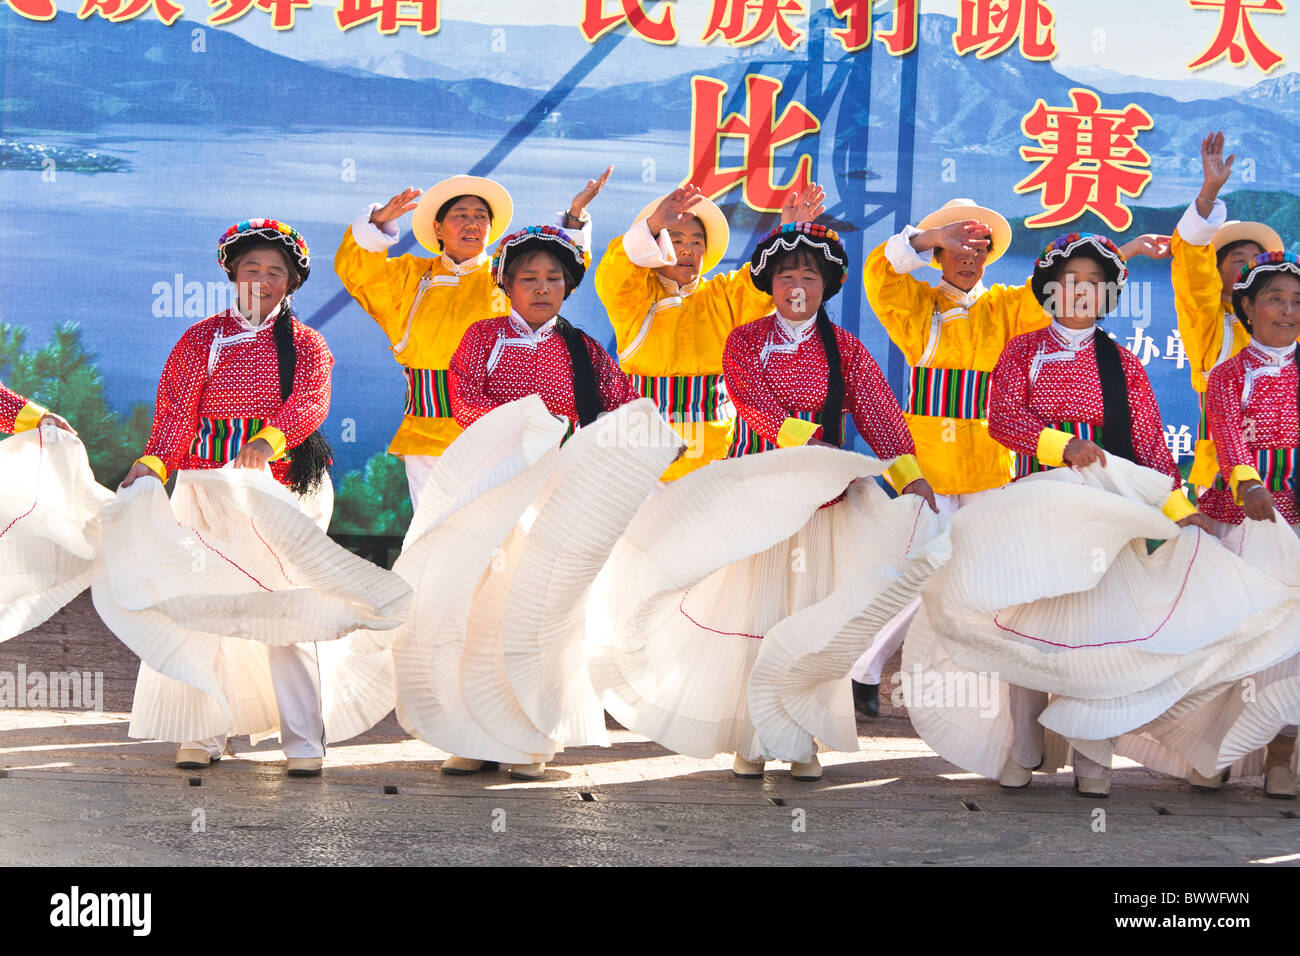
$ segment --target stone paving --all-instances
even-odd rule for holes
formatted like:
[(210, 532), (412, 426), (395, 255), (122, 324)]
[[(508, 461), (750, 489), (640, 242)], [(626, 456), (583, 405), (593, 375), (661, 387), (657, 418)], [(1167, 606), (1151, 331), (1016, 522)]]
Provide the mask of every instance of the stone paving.
[(103, 670), (105, 712), (0, 709), (0, 865), (591, 864), (1069, 865), (1290, 866), (1300, 862), (1300, 803), (1265, 799), (1260, 778), (1234, 782), (1215, 795), (1193, 793), (1184, 782), (1120, 762), (1108, 800), (1083, 799), (1071, 792), (1069, 774), (1037, 775), (1029, 790), (1013, 792), (961, 771), (935, 755), (916, 737), (903, 712), (882, 701), (882, 717), (859, 723), (861, 754), (824, 754), (825, 777), (817, 783), (795, 782), (784, 764), (772, 764), (763, 781), (735, 779), (728, 758), (701, 760), (678, 756), (619, 727), (612, 730), (615, 746), (565, 751), (537, 783), (513, 782), (502, 772), (452, 778), (437, 771), (443, 752), (405, 735), (392, 716), (354, 741), (331, 747), (323, 779), (289, 779), (274, 739), (251, 749), (246, 739), (235, 741), (236, 756), (198, 773), (172, 767), (173, 745), (129, 740), (126, 734), (135, 658), (103, 629), (84, 595), (41, 628), (0, 646), (0, 670)]

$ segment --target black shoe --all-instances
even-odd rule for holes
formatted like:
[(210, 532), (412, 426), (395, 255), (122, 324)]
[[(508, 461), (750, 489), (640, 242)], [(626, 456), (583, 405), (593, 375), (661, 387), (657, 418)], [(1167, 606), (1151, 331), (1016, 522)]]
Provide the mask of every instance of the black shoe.
[(852, 687), (855, 709), (859, 715), (869, 718), (879, 717), (878, 684), (866, 684), (853, 680)]

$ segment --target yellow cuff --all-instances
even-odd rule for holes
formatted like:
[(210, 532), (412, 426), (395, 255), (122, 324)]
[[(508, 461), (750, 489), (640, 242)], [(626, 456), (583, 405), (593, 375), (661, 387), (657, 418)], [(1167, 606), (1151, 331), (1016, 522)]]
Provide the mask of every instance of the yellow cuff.
[(917, 458), (913, 454), (908, 454), (897, 457), (886, 471), (885, 476), (895, 490), (899, 492), (913, 481), (923, 477)]
[(781, 448), (805, 445), (809, 439), (817, 436), (821, 429), (821, 424), (814, 422), (810, 422), (795, 418), (787, 418), (782, 425), (778, 433), (777, 445)]
[(1196, 513), (1197, 509), (1188, 499), (1184, 491), (1180, 488), (1171, 492), (1167, 498), (1162, 508), (1162, 513), (1171, 520), (1176, 522)]
[(1254, 467), (1247, 465), (1237, 465), (1232, 470), (1229, 481), (1234, 501), (1239, 507), (1243, 504), (1238, 492), (1239, 483), (1250, 480), (1262, 481), (1258, 472)]
[(1036, 455), (1040, 463), (1052, 467), (1059, 467), (1065, 464), (1063, 456), (1065, 448), (1072, 439), (1078, 437), (1071, 433), (1049, 428), (1042, 431), (1039, 436), (1036, 451)]
[(167, 469), (163, 462), (158, 457), (151, 455), (145, 455), (136, 460), (135, 464), (143, 464), (156, 474), (161, 482), (166, 482), (168, 474)]
[(266, 441), (272, 448), (271, 460), (277, 460), (284, 455), (286, 448), (286, 438), (283, 432), (276, 428), (268, 426), (263, 428), (251, 437), (250, 442), (260, 439)]
[(32, 402), (28, 402), (15, 418), (14, 433), (26, 431), (38, 426), (42, 417), (47, 413), (46, 409)]

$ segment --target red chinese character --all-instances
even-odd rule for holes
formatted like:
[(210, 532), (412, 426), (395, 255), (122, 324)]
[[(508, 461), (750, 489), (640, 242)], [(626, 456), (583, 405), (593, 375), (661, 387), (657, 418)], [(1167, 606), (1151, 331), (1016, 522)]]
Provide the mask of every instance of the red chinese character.
[(1025, 221), (1027, 226), (1057, 226), (1074, 220), (1090, 209), (1118, 232), (1129, 227), (1133, 214), (1120, 202), (1120, 195), (1137, 196), (1151, 179), (1149, 155), (1136, 144), (1137, 132), (1154, 128), (1153, 118), (1134, 103), (1122, 111), (1102, 110), (1099, 97), (1089, 90), (1076, 88), (1070, 91), (1073, 108), (1051, 109), (1040, 98), (1021, 124), (1025, 135), (1037, 140), (1040, 148), (1020, 147), (1022, 159), (1042, 162), (1040, 168), (1014, 187), (1016, 194), (1042, 189), (1042, 204), (1047, 211)]
[(958, 29), (953, 38), (954, 49), (960, 56), (978, 48), (977, 58), (982, 59), (994, 56), (1009, 48), (1018, 36), (1022, 57), (1031, 60), (1049, 60), (1057, 54), (1054, 36), (1054, 12), (1040, 0), (961, 0)]
[(803, 0), (713, 0), (709, 24), (701, 38), (706, 42), (716, 35), (720, 35), (734, 46), (744, 46), (759, 42), (775, 29), (779, 42), (788, 50), (792, 50), (804, 35), (792, 27), (788, 21), (789, 16), (807, 17), (807, 11)]
[[(54, 18), (56, 11), (54, 0), (7, 0), (10, 6), (21, 16), (29, 20), (47, 21)], [(1, 6), (4, 0), (0, 0)]]
[(208, 18), (209, 25), (218, 26), (237, 20), (255, 6), (272, 13), (272, 27), (277, 30), (291, 29), (294, 24), (294, 7), (307, 7), (311, 5), (311, 0), (209, 0), (209, 5), (215, 7), (224, 4), (225, 9)]
[(644, 8), (641, 0), (621, 0), (622, 13), (606, 14), (604, 10), (606, 0), (585, 0), (584, 15), (579, 28), (587, 41), (593, 42), (622, 23), (627, 22), (633, 31), (648, 41), (659, 44), (672, 44), (677, 42), (678, 37), (671, 6), (665, 4), (663, 17), (657, 21), (650, 19)]
[[(1258, 3), (1247, 3), (1242, 0), (1188, 0), (1193, 8), (1218, 8), (1222, 11), (1217, 35), (1206, 50), (1196, 59), (1188, 64), (1189, 70), (1199, 69), (1227, 55), (1234, 66), (1243, 66), (1248, 53), (1253, 62), (1266, 74), (1283, 62), (1283, 57), (1264, 43), (1256, 31), (1250, 19), (1250, 13), (1285, 13), (1284, 0), (1264, 0)], [(1244, 47), (1236, 42), (1238, 31), (1242, 35)]]
[[(437, 32), (440, 27), (439, 0), (341, 0), (334, 14), (340, 30), (346, 31), (362, 23), (378, 18), (378, 32), (386, 35), (395, 34), (402, 25), (416, 25), (419, 35), (429, 35)], [(402, 13), (402, 7), (419, 7), (419, 13)]]
[(169, 26), (184, 13), (184, 9), (165, 0), (84, 0), (77, 17), (84, 20), (94, 14), (116, 23), (133, 19), (153, 7), (156, 15), (160, 21)]
[[(723, 102), (728, 86), (722, 81), (703, 76), (692, 77), (693, 103), (691, 137), (692, 170), (690, 179), (707, 197), (715, 199), (743, 181), (744, 201), (758, 211), (779, 212), (786, 196), (793, 190), (803, 190), (811, 181), (811, 158), (806, 155), (800, 157), (793, 177), (785, 184), (773, 183), (775, 152), (780, 147), (821, 129), (819, 120), (800, 103), (792, 101), (776, 120), (777, 97), (782, 91), (782, 83), (774, 78), (756, 74), (746, 75), (746, 116), (733, 113), (722, 119)], [(743, 141), (743, 160), (739, 167), (721, 167), (719, 159), (723, 137), (734, 137)]]

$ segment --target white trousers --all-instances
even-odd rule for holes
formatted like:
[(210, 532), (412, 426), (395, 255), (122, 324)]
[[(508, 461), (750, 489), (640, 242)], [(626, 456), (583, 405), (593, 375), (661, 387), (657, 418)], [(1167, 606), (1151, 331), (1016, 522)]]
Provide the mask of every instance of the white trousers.
[[(275, 692), (283, 753), (288, 758), (323, 758), (325, 754), (325, 730), (321, 707), (319, 668), (314, 642), (267, 648), (270, 673)], [(182, 743), (183, 748), (206, 749), (214, 758), (224, 751), (228, 735), (222, 734), (207, 740)]]
[[(883, 668), (901, 646), (922, 600), (918, 596), (885, 625), (877, 634), (871, 646), (857, 661), (850, 672), (851, 678), (857, 682), (870, 685), (880, 685)], [(980, 493), (964, 495), (935, 495), (940, 514), (949, 519), (957, 510), (975, 499)]]
[(408, 479), (409, 491), (413, 509), (413, 513), (418, 511), (419, 494), (438, 460), (437, 456), (419, 455), (403, 455), (403, 459)]

